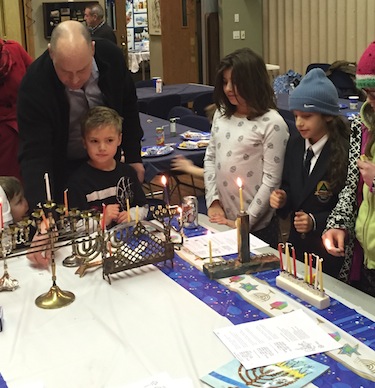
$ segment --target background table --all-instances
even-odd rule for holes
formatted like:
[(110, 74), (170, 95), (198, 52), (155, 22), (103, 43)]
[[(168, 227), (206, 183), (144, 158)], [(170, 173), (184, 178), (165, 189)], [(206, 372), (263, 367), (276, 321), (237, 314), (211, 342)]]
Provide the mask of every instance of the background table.
[(156, 93), (155, 87), (144, 87), (136, 89), (138, 100), (141, 101), (148, 102), (152, 98), (157, 97), (162, 95), (173, 94), (177, 94), (181, 96), (181, 103), (185, 104), (194, 100), (195, 97), (202, 93), (215, 90), (213, 86), (191, 83), (185, 84), (164, 85), (162, 93)]
[(142, 142), (142, 146), (156, 146), (156, 127), (165, 126), (164, 130), (165, 136), (165, 144), (173, 144), (174, 150), (172, 153), (164, 156), (142, 158), (145, 169), (145, 181), (150, 182), (156, 175), (170, 171), (170, 164), (173, 158), (178, 155), (182, 155), (191, 160), (198, 166), (202, 167), (205, 153), (205, 149), (189, 150), (179, 150), (176, 145), (182, 141), (180, 135), (189, 130), (193, 130), (195, 129), (177, 123), (176, 128), (177, 136), (170, 136), (169, 121), (142, 113), (140, 113), (140, 119), (142, 127), (144, 131), (144, 139)]

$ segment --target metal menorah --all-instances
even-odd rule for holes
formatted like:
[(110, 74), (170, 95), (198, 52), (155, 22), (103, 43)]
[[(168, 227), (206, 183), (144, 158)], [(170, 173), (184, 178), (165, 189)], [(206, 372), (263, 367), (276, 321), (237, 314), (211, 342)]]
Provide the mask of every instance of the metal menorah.
[[(5, 227), (0, 236), (0, 257), (4, 262), (4, 274), (0, 281), (0, 291), (7, 290), (15, 290), (18, 286), (18, 281), (10, 278), (6, 258), (12, 258), (31, 253), (51, 251), (52, 280), (53, 284), (49, 291), (37, 298), (36, 303), (41, 308), (56, 308), (64, 306), (74, 301), (74, 294), (60, 290), (56, 284), (56, 274), (55, 253), (57, 249), (66, 246), (72, 246), (72, 253), (63, 261), (63, 265), (79, 267), (76, 272), (82, 277), (88, 268), (102, 266), (103, 272), (103, 277), (111, 283), (110, 275), (123, 271), (149, 264), (170, 260), (173, 267), (174, 248), (170, 234), (172, 228), (171, 222), (176, 213), (177, 209), (166, 206), (150, 207), (154, 219), (160, 222), (161, 227), (148, 221), (132, 221), (120, 224), (108, 230), (101, 226), (101, 214), (90, 210), (80, 211), (76, 209), (67, 210), (64, 206), (58, 206), (51, 201), (37, 208), (29, 218), (25, 218), (19, 223)], [(32, 238), (36, 229), (38, 239)]]

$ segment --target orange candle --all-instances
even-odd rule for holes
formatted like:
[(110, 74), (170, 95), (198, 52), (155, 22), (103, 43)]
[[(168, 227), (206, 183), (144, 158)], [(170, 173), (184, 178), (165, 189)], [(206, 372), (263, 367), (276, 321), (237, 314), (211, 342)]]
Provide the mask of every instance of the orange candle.
[(310, 276), (309, 281), (310, 286), (312, 283), (313, 276), (312, 261), (312, 254), (309, 254), (309, 278)]
[(68, 202), (68, 189), (67, 189), (65, 190), (64, 191), (64, 204), (65, 212), (65, 216), (68, 216), (69, 211)]
[(106, 206), (103, 202), (102, 207), (102, 231), (105, 231), (106, 225)]

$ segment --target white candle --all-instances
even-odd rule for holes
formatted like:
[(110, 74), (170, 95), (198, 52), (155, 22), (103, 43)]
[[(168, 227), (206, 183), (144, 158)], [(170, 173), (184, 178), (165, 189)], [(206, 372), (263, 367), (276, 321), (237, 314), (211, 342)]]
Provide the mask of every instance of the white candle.
[(210, 264), (212, 264), (212, 244), (211, 240), (208, 240), (209, 256)]
[(50, 186), (49, 177), (48, 173), (45, 173), (44, 176), (46, 189), (46, 193), (47, 201), (51, 202), (52, 201), (51, 194)]
[(131, 219), (130, 214), (130, 205), (129, 198), (126, 198), (127, 214), (128, 219), (128, 223), (130, 223)]
[(242, 180), (239, 178), (237, 178), (237, 184), (239, 187), (239, 196), (240, 208), (240, 212), (243, 212), (244, 210), (243, 198), (242, 185)]

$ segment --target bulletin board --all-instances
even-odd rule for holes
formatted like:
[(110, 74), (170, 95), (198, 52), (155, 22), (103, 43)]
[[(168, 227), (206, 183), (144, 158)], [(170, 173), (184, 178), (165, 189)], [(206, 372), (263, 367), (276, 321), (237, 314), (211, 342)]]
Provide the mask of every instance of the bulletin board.
[(68, 20), (75, 20), (80, 22), (84, 22), (84, 11), (88, 3), (89, 4), (98, 3), (98, 1), (83, 1), (81, 2), (65, 2), (43, 3), (44, 35), (46, 39), (49, 39), (54, 28), (61, 22)]

